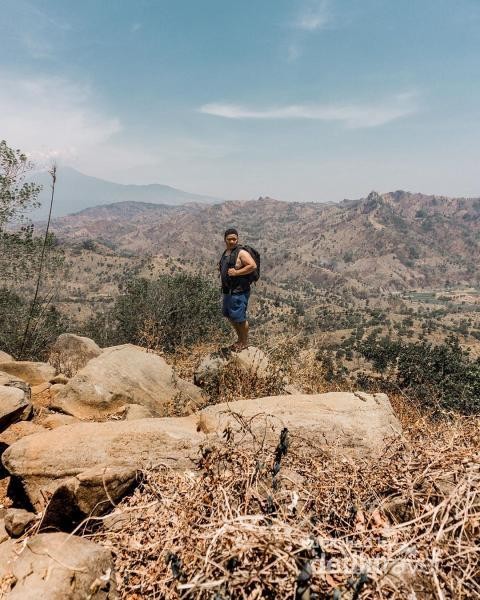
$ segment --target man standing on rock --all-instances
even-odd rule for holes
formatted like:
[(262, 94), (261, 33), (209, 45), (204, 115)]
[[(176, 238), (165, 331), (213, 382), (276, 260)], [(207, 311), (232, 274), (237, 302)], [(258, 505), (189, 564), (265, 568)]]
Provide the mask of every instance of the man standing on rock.
[(250, 294), (251, 276), (257, 269), (257, 265), (250, 252), (239, 244), (238, 230), (231, 228), (225, 231), (224, 238), (226, 248), (220, 260), (219, 267), (221, 277), (223, 298), (223, 315), (229, 320), (236, 332), (238, 340), (229, 348), (234, 351), (240, 351), (248, 347), (248, 339), (249, 327), (247, 319), (247, 307)]

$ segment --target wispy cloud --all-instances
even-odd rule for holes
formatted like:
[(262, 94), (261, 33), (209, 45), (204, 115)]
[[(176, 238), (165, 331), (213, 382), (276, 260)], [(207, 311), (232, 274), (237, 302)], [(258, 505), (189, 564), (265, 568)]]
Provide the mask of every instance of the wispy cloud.
[(400, 118), (413, 114), (418, 110), (415, 93), (407, 93), (399, 94), (382, 103), (360, 104), (297, 104), (265, 108), (255, 108), (226, 103), (211, 103), (203, 105), (198, 109), (201, 113), (229, 119), (254, 119), (271, 120), (304, 119), (343, 123), (346, 127), (357, 128), (377, 127)]
[(0, 37), (10, 39), (19, 45), (32, 59), (52, 59), (54, 55), (54, 40), (62, 40), (71, 30), (71, 25), (63, 19), (56, 17), (41, 9), (33, 3), (27, 0), (4, 0), (2, 9), (8, 16), (0, 22)]
[(22, 78), (10, 73), (0, 73), (0, 129), (2, 137), (12, 144), (31, 154), (33, 158), (47, 159), (52, 156), (68, 160), (107, 140), (121, 129), (118, 119), (103, 114), (94, 108), (94, 95), (91, 89), (57, 77), (40, 77)]
[(322, 29), (328, 24), (330, 19), (329, 6), (327, 0), (310, 0), (309, 2), (305, 3), (294, 21), (294, 27), (298, 29), (310, 32)]

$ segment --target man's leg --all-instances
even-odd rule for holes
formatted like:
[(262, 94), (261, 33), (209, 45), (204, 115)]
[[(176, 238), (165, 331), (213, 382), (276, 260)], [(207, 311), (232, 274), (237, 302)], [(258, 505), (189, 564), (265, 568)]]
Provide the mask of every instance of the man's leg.
[(237, 323), (237, 332), (239, 344), (242, 348), (247, 348), (248, 346), (248, 342), (249, 326), (248, 321), (245, 321), (241, 323)]
[(239, 323), (232, 321), (231, 322), (237, 334), (238, 339), (235, 345), (238, 349), (248, 348), (248, 338), (249, 328), (248, 321), (246, 321)]

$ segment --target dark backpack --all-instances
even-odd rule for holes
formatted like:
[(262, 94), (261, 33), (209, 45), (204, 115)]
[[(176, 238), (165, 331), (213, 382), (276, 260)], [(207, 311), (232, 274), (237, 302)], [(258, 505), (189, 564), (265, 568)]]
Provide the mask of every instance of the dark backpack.
[(261, 262), (260, 253), (256, 249), (251, 246), (247, 245), (238, 245), (233, 251), (230, 256), (228, 267), (234, 267), (236, 263), (238, 256), (239, 251), (243, 249), (249, 253), (254, 260), (257, 266), (255, 270), (247, 276), (249, 283), (255, 283), (259, 280), (260, 276), (260, 260)]

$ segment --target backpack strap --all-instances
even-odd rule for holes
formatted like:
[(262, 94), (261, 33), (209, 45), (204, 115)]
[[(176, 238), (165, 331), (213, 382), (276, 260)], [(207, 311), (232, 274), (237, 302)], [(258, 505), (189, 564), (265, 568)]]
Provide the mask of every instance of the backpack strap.
[(241, 245), (237, 245), (232, 251), (229, 257), (228, 266), (230, 268), (234, 268), (236, 264), (238, 256), (240, 251), (243, 247)]

